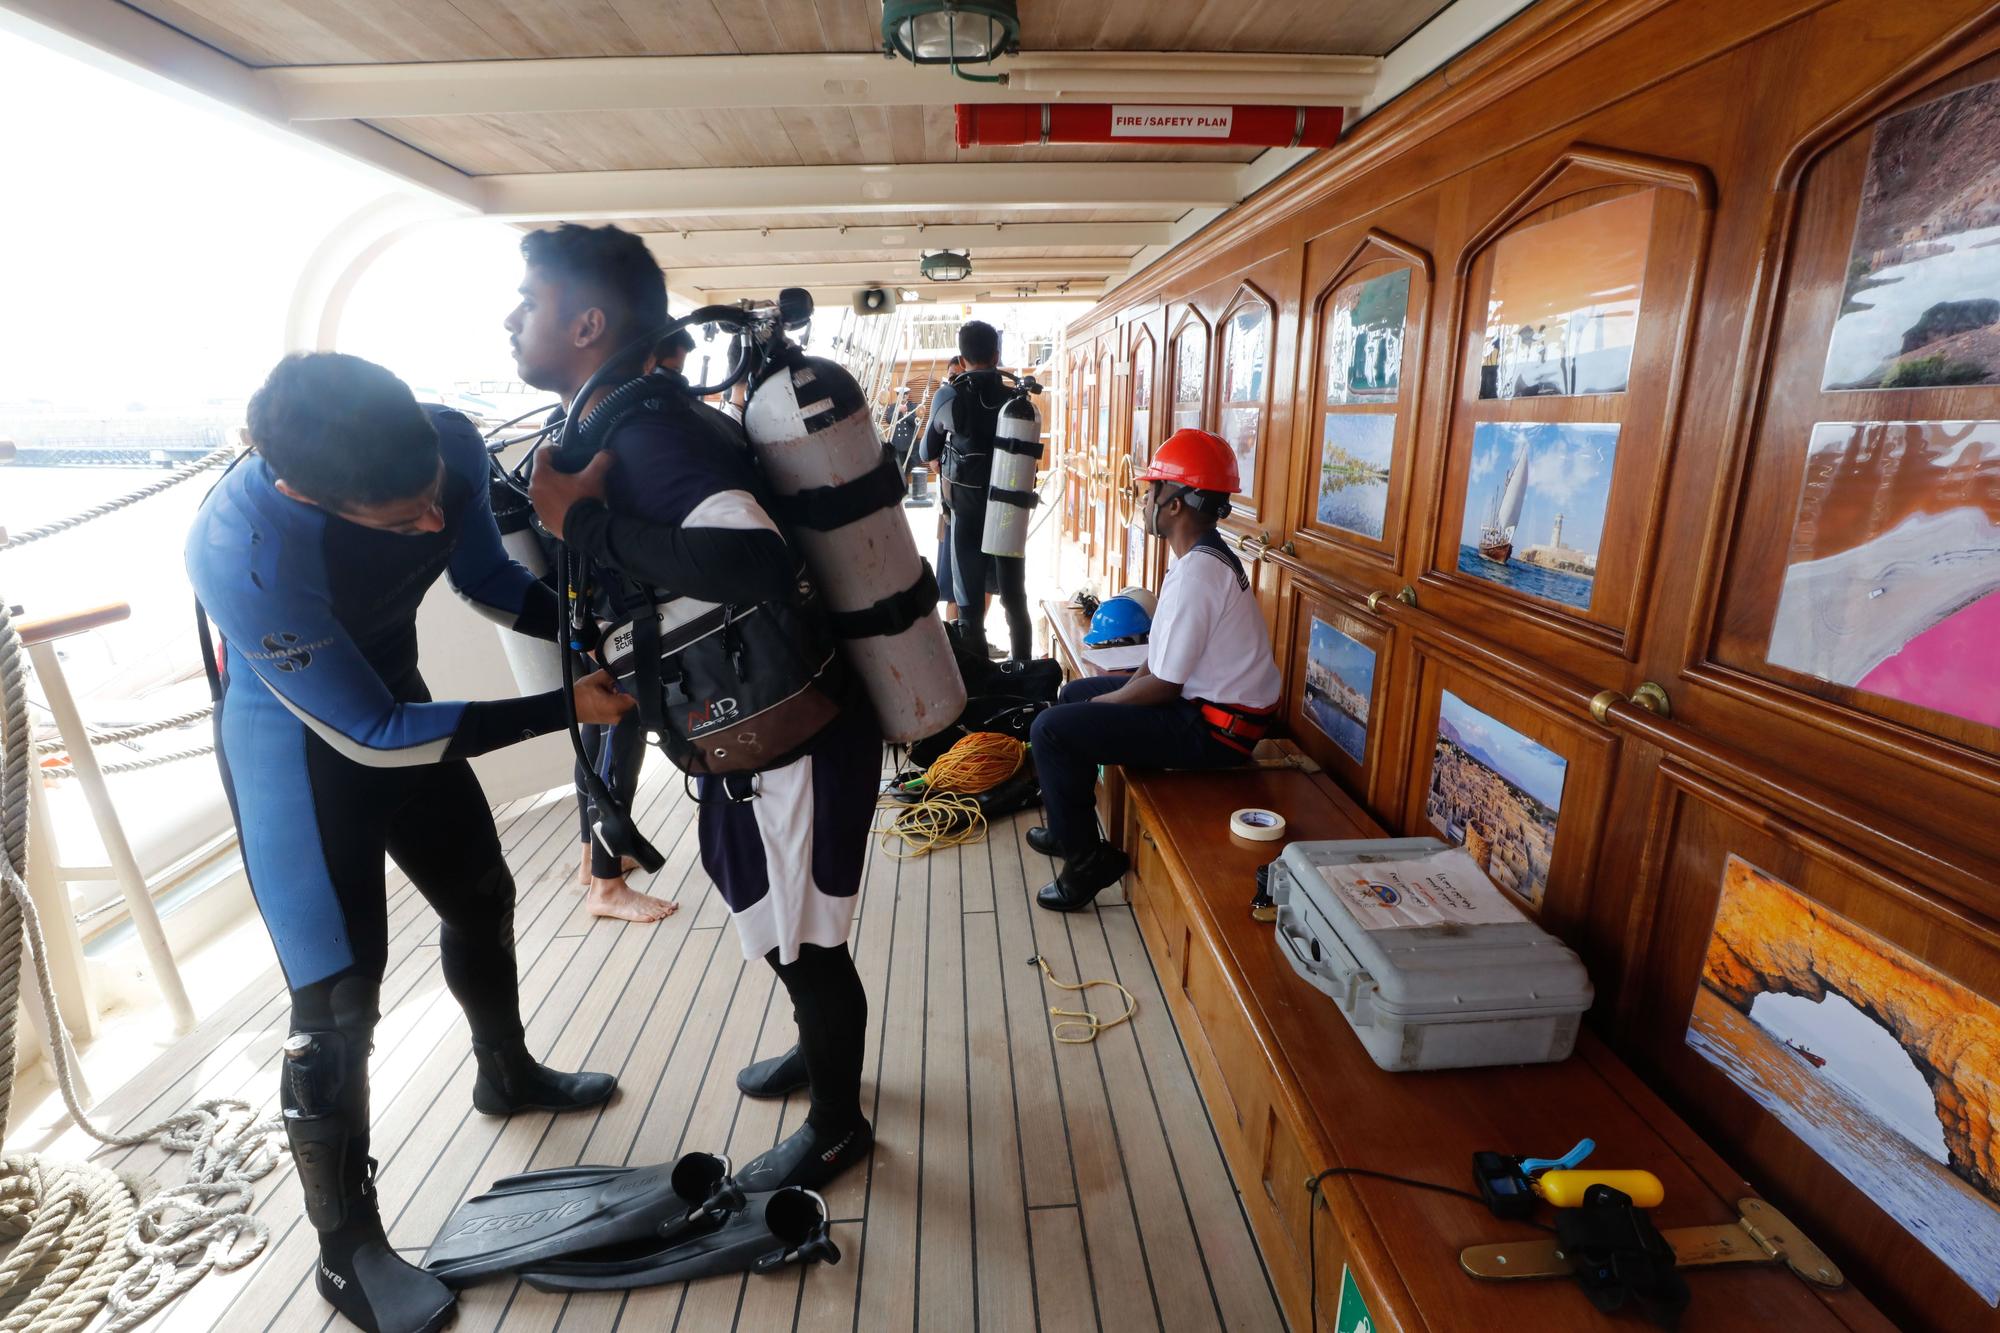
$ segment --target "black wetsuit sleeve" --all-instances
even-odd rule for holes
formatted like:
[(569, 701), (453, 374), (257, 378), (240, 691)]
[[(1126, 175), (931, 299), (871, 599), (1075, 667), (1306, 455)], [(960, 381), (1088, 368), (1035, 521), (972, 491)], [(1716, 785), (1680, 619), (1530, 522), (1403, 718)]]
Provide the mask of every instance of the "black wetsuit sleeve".
[(741, 604), (762, 601), (785, 593), (796, 575), (795, 560), (776, 528), (748, 496), (736, 491), (742, 501), (735, 508), (753, 512), (719, 515), (730, 525), (716, 526), (700, 523), (700, 508), (678, 526), (612, 512), (598, 500), (580, 500), (565, 517), (563, 539), (576, 550), (635, 579), (679, 595), (716, 603)]
[(921, 450), (922, 460), (927, 463), (938, 461), (942, 456), (946, 445), (951, 418), (948, 408), (955, 395), (951, 386), (947, 385), (939, 389), (933, 399), (932, 408), (923, 439)]

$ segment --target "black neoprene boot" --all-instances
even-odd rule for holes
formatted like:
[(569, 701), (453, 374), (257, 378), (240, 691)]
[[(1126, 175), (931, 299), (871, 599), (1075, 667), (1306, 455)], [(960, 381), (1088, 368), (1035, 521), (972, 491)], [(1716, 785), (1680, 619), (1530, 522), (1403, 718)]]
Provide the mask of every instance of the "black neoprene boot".
[(492, 1046), (475, 1041), (473, 1047), (478, 1071), (473, 1090), (473, 1106), (483, 1114), (501, 1116), (533, 1111), (561, 1113), (594, 1107), (608, 1100), (617, 1086), (611, 1074), (585, 1072), (563, 1073), (537, 1063), (523, 1046), (506, 1047)]
[(807, 1065), (797, 1044), (783, 1054), (754, 1062), (740, 1070), (736, 1077), (736, 1084), (744, 1095), (754, 1098), (779, 1098), (807, 1088), (810, 1082)]
[(368, 1157), (366, 1039), (357, 1031), (297, 1031), (286, 1044), (281, 1102), (308, 1220), (319, 1234), (320, 1253), (315, 1269), (316, 1290), (347, 1320), (370, 1333), (432, 1333), (451, 1322), (456, 1297), (440, 1280), (402, 1259), (386, 1240), (373, 1187), (374, 1161)]
[(1056, 911), (1074, 911), (1087, 907), (1102, 890), (1118, 882), (1130, 868), (1129, 856), (1110, 844), (1100, 841), (1088, 850), (1068, 858), (1057, 878), (1038, 892), (1036, 902), (1044, 908)]
[(847, 1168), (869, 1156), (873, 1143), (872, 1127), (866, 1119), (859, 1117), (846, 1129), (829, 1130), (808, 1119), (798, 1130), (736, 1171), (735, 1180), (747, 1192), (760, 1192), (792, 1187), (819, 1189)]

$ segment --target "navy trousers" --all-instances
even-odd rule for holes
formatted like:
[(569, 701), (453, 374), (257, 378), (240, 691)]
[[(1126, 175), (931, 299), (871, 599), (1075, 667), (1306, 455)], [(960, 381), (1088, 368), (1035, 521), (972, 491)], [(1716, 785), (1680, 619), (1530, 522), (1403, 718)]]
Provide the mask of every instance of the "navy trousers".
[(1056, 705), (1044, 711), (1031, 726), (1031, 751), (1042, 789), (1048, 831), (1067, 854), (1076, 855), (1098, 841), (1095, 812), (1097, 769), (1103, 764), (1162, 769), (1217, 769), (1243, 764), (1250, 756), (1220, 741), (1201, 716), (1198, 705), (1185, 699), (1154, 706), (1089, 703), (1094, 698), (1118, 688), (1127, 679), (1123, 675), (1080, 679), (1063, 687)]

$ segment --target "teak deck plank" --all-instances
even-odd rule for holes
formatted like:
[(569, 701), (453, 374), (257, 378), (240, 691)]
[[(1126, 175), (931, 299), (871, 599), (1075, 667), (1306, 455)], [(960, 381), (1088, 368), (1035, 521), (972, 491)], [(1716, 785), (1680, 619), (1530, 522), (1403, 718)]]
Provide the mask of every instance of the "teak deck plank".
[[(1181, 1045), (1120, 892), (1107, 893), (1103, 913), (1054, 918), (1028, 903), (1050, 864), (1023, 846), (1027, 815), (995, 825), (986, 841), (903, 862), (872, 846), (851, 942), (872, 1006), (863, 1093), (881, 1140), (872, 1160), (826, 1190), (843, 1263), (623, 1293), (558, 1296), (500, 1280), (461, 1293), (458, 1329), (512, 1333), (628, 1329), (983, 1329), (1282, 1328), (1266, 1277)], [(559, 1065), (616, 1072), (621, 1094), (593, 1114), (489, 1119), (470, 1110), (471, 1058), (463, 1019), (439, 974), (435, 916), (403, 876), (389, 872), (390, 959), (372, 1078), (382, 1203), (393, 1244), (416, 1258), (460, 1200), (507, 1172), (581, 1163), (645, 1164), (703, 1148), (746, 1161), (803, 1121), (805, 1096), (765, 1103), (741, 1097), (733, 1078), (744, 1062), (781, 1053), (795, 1040), (789, 996), (762, 962), (747, 962), (699, 863), (692, 812), (675, 774), (653, 773), (641, 793), (641, 824), (669, 860), (660, 875), (634, 884), (681, 903), (678, 914), (652, 927), (593, 920), (581, 910), (573, 805), (562, 790), (506, 804), (495, 813), (518, 887), (517, 948), (530, 1045)], [(101, 1104), (99, 1119), (130, 1128), (204, 1097), (241, 1096), (269, 1112), (289, 1013), (275, 968)], [(205, 1280), (158, 1319), (161, 1329), (338, 1329), (308, 1280), (314, 1241), (288, 1159), (258, 1186), (256, 1213), (273, 1227), (271, 1248), (245, 1269)], [(1025, 960), (1044, 949), (1060, 975), (1115, 975), (1140, 998), (1139, 1018), (1093, 1047), (1056, 1046), (1046, 1009), (1061, 998)], [(99, 1158), (174, 1180), (182, 1165), (150, 1145)], [(73, 1130), (57, 1150), (82, 1155)]]

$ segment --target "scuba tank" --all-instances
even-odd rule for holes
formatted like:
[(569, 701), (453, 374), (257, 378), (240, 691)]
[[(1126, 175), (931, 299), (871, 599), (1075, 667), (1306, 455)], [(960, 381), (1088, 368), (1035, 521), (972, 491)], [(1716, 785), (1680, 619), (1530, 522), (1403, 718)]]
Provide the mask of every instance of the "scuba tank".
[(900, 505), (906, 489), (895, 459), (885, 458), (866, 399), (851, 374), (838, 364), (787, 345), (777, 350), (761, 380), (754, 384), (743, 424), (786, 526), (796, 535), (800, 552), (825, 593), (833, 628), (849, 662), (870, 696), (887, 740), (902, 744), (932, 735), (952, 723), (965, 706), (965, 687), (937, 612), (936, 575), (920, 556)]
[(1030, 512), (1041, 501), (1036, 489), (1037, 464), (1042, 454), (1041, 421), (1030, 395), (1040, 389), (1032, 379), (1022, 379), (1018, 391), (1000, 408), (995, 435), (987, 503), (980, 549), (988, 555), (1019, 558), (1025, 556)]
[[(491, 505), (505, 552), (544, 583), (552, 582), (547, 553), (533, 523), (533, 509), (526, 496), (501, 473), (496, 460), (489, 485)], [(537, 639), (503, 628), (499, 637), (515, 681), (524, 695), (543, 693), (563, 688), (561, 650), (557, 643)]]

